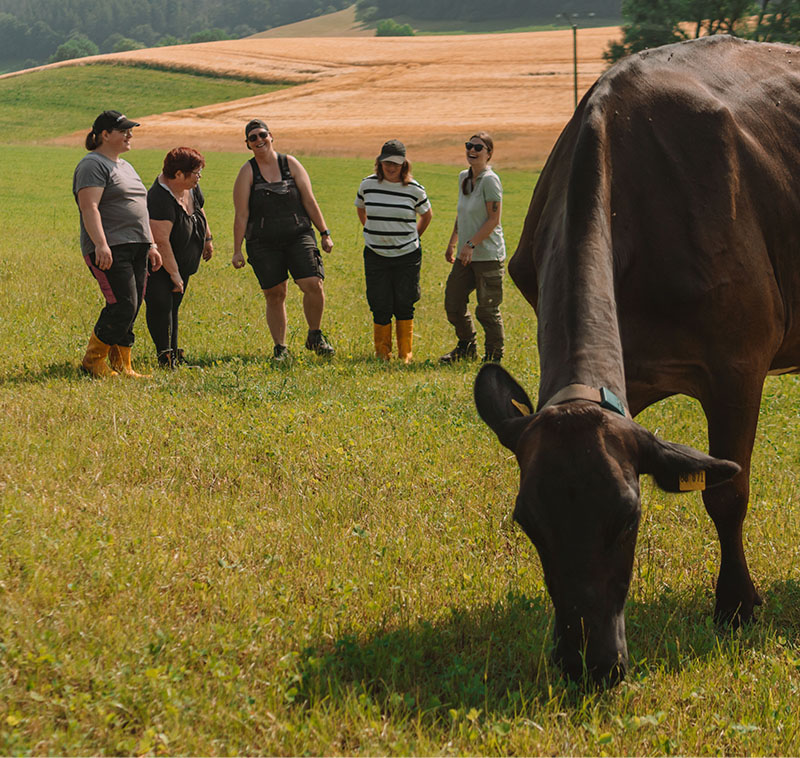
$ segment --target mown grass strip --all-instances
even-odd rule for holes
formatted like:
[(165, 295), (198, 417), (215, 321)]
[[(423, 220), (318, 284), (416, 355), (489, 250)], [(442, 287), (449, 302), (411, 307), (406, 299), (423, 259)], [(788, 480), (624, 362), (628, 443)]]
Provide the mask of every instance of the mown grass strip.
[(150, 68), (102, 64), (36, 71), (0, 80), (0, 143), (26, 143), (89, 127), (98, 113), (109, 108), (119, 109), (137, 119), (152, 114), (234, 100), (282, 89), (284, 84), (267, 84), (192, 73), (160, 71)]

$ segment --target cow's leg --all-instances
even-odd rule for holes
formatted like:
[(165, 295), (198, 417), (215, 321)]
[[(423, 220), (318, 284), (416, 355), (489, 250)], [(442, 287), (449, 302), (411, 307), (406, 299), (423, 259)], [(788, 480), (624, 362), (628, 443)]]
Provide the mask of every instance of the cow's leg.
[(703, 492), (704, 505), (715, 525), (719, 537), (721, 552), (721, 564), (716, 590), (715, 619), (720, 622), (738, 624), (752, 619), (754, 606), (762, 604), (750, 576), (744, 552), (742, 534), (749, 498), (750, 463), (758, 419), (761, 393), (763, 382), (758, 382), (744, 393), (740, 391), (734, 395), (716, 392), (713, 402), (703, 404), (708, 423), (709, 451), (712, 456), (736, 461), (742, 468), (741, 472), (730, 481)]

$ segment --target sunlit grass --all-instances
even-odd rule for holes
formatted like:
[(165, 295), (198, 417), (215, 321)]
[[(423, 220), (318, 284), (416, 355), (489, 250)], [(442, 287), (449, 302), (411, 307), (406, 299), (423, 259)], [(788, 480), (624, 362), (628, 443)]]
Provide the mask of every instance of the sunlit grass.
[[(328, 304), (323, 326), (338, 350), (329, 364), (307, 354), (298, 291), (289, 288), (291, 366), (273, 367), (261, 293), (249, 268), (236, 273), (230, 265), (233, 179), (246, 154), (210, 154), (202, 181), (218, 251), (191, 281), (183, 308), (183, 346), (202, 370), (158, 371), (142, 313), (137, 323), (135, 365), (154, 374), (145, 381), (91, 381), (77, 367), (100, 305), (100, 293), (81, 260), (70, 179), (83, 150), (4, 147), (0, 149), (4, 243), (0, 269), (0, 753), (55, 754), (796, 754), (800, 748), (796, 707), (800, 684), (797, 483), (798, 379), (769, 379), (754, 465), (752, 507), (746, 530), (749, 561), (766, 603), (757, 625), (734, 633), (717, 630), (710, 621), (718, 559), (717, 537), (697, 495), (665, 496), (643, 482), (644, 511), (628, 611), (631, 674), (626, 684), (606, 693), (589, 692), (563, 681), (550, 662), (551, 610), (535, 551), (510, 517), (517, 486), (516, 464), (477, 417), (471, 397), (475, 363), (440, 368), (435, 360), (454, 343), (443, 312), (444, 250), (455, 212), (456, 169), (415, 164), (415, 175), (429, 190), (436, 217), (426, 236), (414, 366), (382, 365), (372, 360), (371, 323), (364, 295), (360, 232), (352, 200), (368, 162), (304, 158), (337, 247), (326, 260)], [(534, 396), (538, 375), (533, 313), (509, 281), (505, 304), (509, 368)], [(704, 448), (706, 432), (696, 403), (678, 397), (645, 412), (640, 421), (666, 438)], [(503, 171), (505, 236), (514, 249), (535, 175)], [(158, 171), (161, 153), (134, 150), (128, 156), (148, 186)]]
[(27, 143), (82, 129), (88, 130), (98, 113), (106, 109), (121, 110), (138, 120), (147, 115), (238, 99), (281, 89), (283, 85), (268, 84), (191, 74), (159, 71), (140, 67), (95, 64), (35, 71), (0, 80), (0, 144)]

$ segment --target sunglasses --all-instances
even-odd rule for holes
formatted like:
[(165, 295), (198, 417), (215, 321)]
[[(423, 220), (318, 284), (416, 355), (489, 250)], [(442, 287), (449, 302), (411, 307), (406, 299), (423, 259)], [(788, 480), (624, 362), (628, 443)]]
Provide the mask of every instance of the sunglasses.
[(466, 142), (465, 145), (466, 149), (471, 151), (480, 152), (487, 146), (478, 143)]
[(261, 131), (259, 132), (254, 132), (249, 134), (247, 138), (249, 142), (256, 142), (259, 140), (265, 140), (269, 135), (269, 133), (265, 131)]

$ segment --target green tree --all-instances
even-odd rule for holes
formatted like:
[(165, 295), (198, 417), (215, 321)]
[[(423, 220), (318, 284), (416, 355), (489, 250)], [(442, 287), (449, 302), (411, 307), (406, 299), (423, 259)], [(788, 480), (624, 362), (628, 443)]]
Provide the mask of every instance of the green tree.
[(77, 34), (59, 46), (51, 57), (49, 62), (55, 62), (70, 59), (96, 55), (99, 53), (98, 46), (87, 37), (81, 34)]
[(378, 22), (376, 29), (376, 36), (382, 37), (387, 36), (414, 36), (414, 29), (408, 24), (400, 24), (392, 19), (386, 19)]
[(764, 0), (758, 4), (752, 0), (622, 0), (623, 36), (622, 41), (612, 41), (604, 53), (604, 59), (611, 63), (627, 55), (646, 49), (701, 36), (723, 33), (761, 41), (780, 41), (800, 45), (800, 0)]

